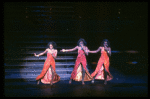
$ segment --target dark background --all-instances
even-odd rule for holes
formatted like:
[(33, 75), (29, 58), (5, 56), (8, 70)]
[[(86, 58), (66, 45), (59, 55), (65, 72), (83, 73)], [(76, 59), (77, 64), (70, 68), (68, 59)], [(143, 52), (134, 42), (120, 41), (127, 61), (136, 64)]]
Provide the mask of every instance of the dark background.
[[(135, 68), (130, 72), (141, 71), (142, 69), (142, 73), (147, 73), (148, 63), (148, 2), (13, 2), (5, 2), (4, 5), (4, 53), (8, 51), (8, 50), (12, 51), (17, 50), (17, 46), (22, 46), (15, 42), (20, 41), (24, 41), (24, 36), (29, 36), (32, 42), (32, 36), (41, 35), (58, 36), (76, 36), (77, 38), (72, 39), (68, 39), (68, 42), (73, 41), (78, 42), (79, 38), (83, 38), (86, 40), (88, 48), (91, 50), (96, 50), (100, 46), (102, 39), (109, 39), (112, 51), (119, 51), (123, 54), (118, 54), (112, 53), (112, 56), (110, 60), (111, 66), (123, 70), (121, 69), (125, 64), (121, 66), (115, 64), (123, 64), (120, 60), (116, 61), (115, 59), (122, 58), (123, 61), (132, 57), (141, 57), (136, 60), (141, 64), (135, 66)], [(94, 62), (92, 61), (97, 62), (101, 54), (90, 54), (88, 57), (88, 63)], [(135, 55), (135, 54), (124, 53), (130, 50), (139, 52)], [(73, 43), (71, 47), (75, 47), (77, 43)], [(39, 6), (36, 8), (30, 6), (32, 6)], [(31, 12), (35, 10), (38, 12)], [(63, 8), (67, 6), (69, 8)], [(58, 48), (59, 51), (62, 48)], [(44, 21), (39, 21), (42, 19)], [(63, 12), (65, 9), (66, 12)], [(57, 38), (54, 40), (57, 41)], [(137, 74), (140, 72), (136, 72)], [(46, 46), (47, 44), (43, 45)]]
[[(76, 96), (83, 97), (95, 96), (100, 97), (128, 97), (126, 96), (135, 97), (143, 97), (148, 96), (148, 35), (148, 2), (4, 2), (3, 5), (3, 26), (4, 34), (3, 38), (4, 52), (4, 70), (5, 78), (4, 91), (5, 89), (4, 95), (9, 97), (13, 96), (30, 97), (30, 96), (37, 97), (58, 97), (63, 96), (72, 97)], [(110, 58), (110, 72), (114, 78), (106, 84), (108, 85), (104, 85), (102, 80), (95, 80), (94, 84), (91, 83), (91, 81), (87, 82), (83, 85), (79, 82), (73, 81), (72, 84), (68, 84), (68, 80), (70, 79), (70, 75), (73, 69), (75, 60), (77, 56), (77, 51), (66, 53), (59, 52), (63, 48), (72, 48), (76, 46), (77, 42), (80, 38), (84, 38), (86, 40), (88, 48), (91, 50), (96, 50), (100, 45), (103, 39), (109, 39), (112, 51), (112, 54)], [(46, 54), (37, 58), (38, 57), (34, 57), (34, 52), (38, 54), (44, 51), (47, 47), (47, 43), (52, 40), (57, 42), (58, 55), (56, 61), (56, 70), (57, 74), (61, 77), (61, 81), (51, 86), (48, 84), (43, 84), (37, 85), (35, 78), (40, 74), (43, 67), (44, 62), (46, 58)], [(94, 54), (90, 54), (86, 57), (90, 74), (95, 70), (96, 66), (101, 54), (99, 53)]]

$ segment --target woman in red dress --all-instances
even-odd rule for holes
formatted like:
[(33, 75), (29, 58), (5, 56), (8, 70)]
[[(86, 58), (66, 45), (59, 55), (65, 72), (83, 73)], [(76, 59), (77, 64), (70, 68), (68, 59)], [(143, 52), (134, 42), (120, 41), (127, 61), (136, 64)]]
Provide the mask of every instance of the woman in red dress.
[[(93, 78), (92, 83), (94, 83), (94, 79), (99, 79), (103, 80), (104, 78), (104, 84), (108, 84), (107, 83), (108, 80), (112, 80), (113, 78), (113, 77), (109, 71), (109, 63), (110, 65), (109, 60), (109, 56), (111, 56), (111, 50), (109, 42), (107, 39), (104, 39), (101, 44), (101, 45), (96, 51), (92, 51), (88, 50), (89, 53), (96, 53), (100, 51), (101, 51), (101, 55), (98, 62), (97, 66), (95, 70), (91, 75)], [(104, 70), (106, 70), (106, 75), (104, 75)], [(103, 66), (104, 64), (104, 68)]]
[(76, 48), (70, 49), (63, 49), (60, 51), (65, 52), (66, 52), (78, 50), (78, 54), (75, 64), (74, 68), (71, 74), (70, 81), (69, 79), (69, 84), (73, 81), (71, 80), (79, 81), (83, 80), (82, 81), (83, 86), (85, 84), (84, 81), (88, 81), (92, 80), (92, 78), (88, 71), (86, 67), (87, 63), (86, 60), (86, 56), (84, 55), (88, 55), (88, 48), (85, 46), (86, 44), (85, 40), (81, 38), (81, 40), (80, 38), (77, 44), (79, 46), (74, 47)]
[(56, 46), (56, 43), (52, 41), (48, 43), (48, 47), (50, 48), (48, 48), (43, 52), (37, 55), (36, 54), (36, 53), (33, 54), (37, 57), (38, 57), (45, 54), (46, 52), (47, 54), (47, 59), (45, 61), (41, 74), (36, 77), (37, 82), (38, 80), (37, 84), (39, 84), (40, 81), (45, 84), (51, 84), (52, 85), (54, 83), (58, 82), (60, 80), (60, 76), (58, 75), (57, 74), (55, 70), (55, 59), (57, 56), (57, 50), (53, 48)]

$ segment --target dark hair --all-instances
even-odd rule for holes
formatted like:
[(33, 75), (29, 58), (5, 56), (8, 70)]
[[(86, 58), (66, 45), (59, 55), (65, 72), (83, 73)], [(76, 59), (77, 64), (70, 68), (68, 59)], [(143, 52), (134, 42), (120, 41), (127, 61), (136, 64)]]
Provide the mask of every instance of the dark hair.
[(54, 41), (50, 41), (47, 45), (49, 49), (49, 45), (52, 44), (54, 49), (55, 48), (56, 48), (57, 45), (56, 44)]
[(82, 40), (85, 47), (87, 44), (87, 42), (82, 38), (80, 38), (77, 43), (78, 47), (79, 45), (79, 44)]
[(109, 48), (110, 46), (110, 41), (109, 43), (108, 39), (103, 39), (102, 43), (101, 41), (101, 46), (104, 47), (104, 42), (107, 42)]

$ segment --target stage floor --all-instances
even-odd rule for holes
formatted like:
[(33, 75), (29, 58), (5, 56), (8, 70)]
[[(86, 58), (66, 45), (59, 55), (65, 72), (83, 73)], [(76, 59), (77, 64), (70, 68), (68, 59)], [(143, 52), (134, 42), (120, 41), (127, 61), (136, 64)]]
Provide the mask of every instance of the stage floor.
[(71, 83), (70, 85), (68, 80), (63, 81), (59, 81), (59, 82), (52, 85), (52, 86), (48, 84), (44, 84), (40, 83), (38, 86), (36, 83), (36, 81), (26, 82), (5, 82), (4, 89), (4, 96), (7, 97), (148, 97), (148, 89), (147, 76), (142, 75), (140, 76), (132, 75), (130, 75), (122, 77), (122, 79), (115, 76), (114, 75), (114, 79), (112, 81), (108, 81), (107, 85), (104, 85), (102, 80), (95, 80), (95, 83), (93, 84), (92, 85), (91, 81), (85, 82), (85, 85), (82, 85), (82, 83), (73, 81), (72, 84)]

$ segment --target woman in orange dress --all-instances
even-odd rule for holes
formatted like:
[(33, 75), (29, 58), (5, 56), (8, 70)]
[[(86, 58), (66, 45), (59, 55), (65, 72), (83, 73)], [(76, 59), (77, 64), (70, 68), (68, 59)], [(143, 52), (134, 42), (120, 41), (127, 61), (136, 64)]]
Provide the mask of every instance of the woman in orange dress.
[[(93, 78), (92, 83), (94, 83), (94, 79), (99, 79), (103, 80), (104, 78), (104, 84), (108, 84), (107, 83), (108, 80), (112, 80), (113, 78), (113, 77), (109, 71), (109, 66), (110, 62), (109, 64), (109, 58), (111, 55), (111, 50), (109, 42), (107, 39), (104, 39), (101, 44), (101, 45), (96, 51), (92, 51), (88, 50), (89, 53), (96, 53), (100, 51), (101, 53), (101, 55), (98, 62), (97, 66), (95, 70), (91, 75)], [(104, 74), (104, 70), (106, 70), (106, 75)], [(103, 66), (104, 64), (104, 68)]]
[(82, 39), (79, 39), (79, 40), (76, 47), (72, 49), (63, 49), (60, 51), (65, 52), (66, 52), (78, 50), (78, 54), (77, 59), (76, 59), (74, 68), (71, 74), (70, 81), (69, 79), (69, 84), (73, 81), (71, 80), (79, 81), (83, 80), (82, 81), (83, 86), (85, 84), (84, 81), (88, 81), (92, 80), (92, 78), (88, 71), (86, 67), (87, 63), (86, 60), (86, 56), (84, 55), (88, 55), (88, 51), (87, 53), (88, 48), (86, 47), (86, 43), (84, 39), (80, 38)]
[(56, 43), (52, 41), (48, 43), (48, 47), (50, 48), (48, 48), (43, 52), (37, 55), (36, 54), (36, 53), (33, 54), (37, 57), (38, 57), (45, 54), (46, 52), (47, 54), (47, 59), (46, 59), (42, 70), (40, 75), (37, 76), (36, 79), (38, 82), (37, 83), (38, 85), (40, 81), (45, 84), (51, 84), (52, 85), (54, 83), (58, 82), (60, 80), (60, 76), (58, 75), (57, 74), (55, 70), (55, 59), (57, 56), (57, 50), (53, 48), (56, 46)]

